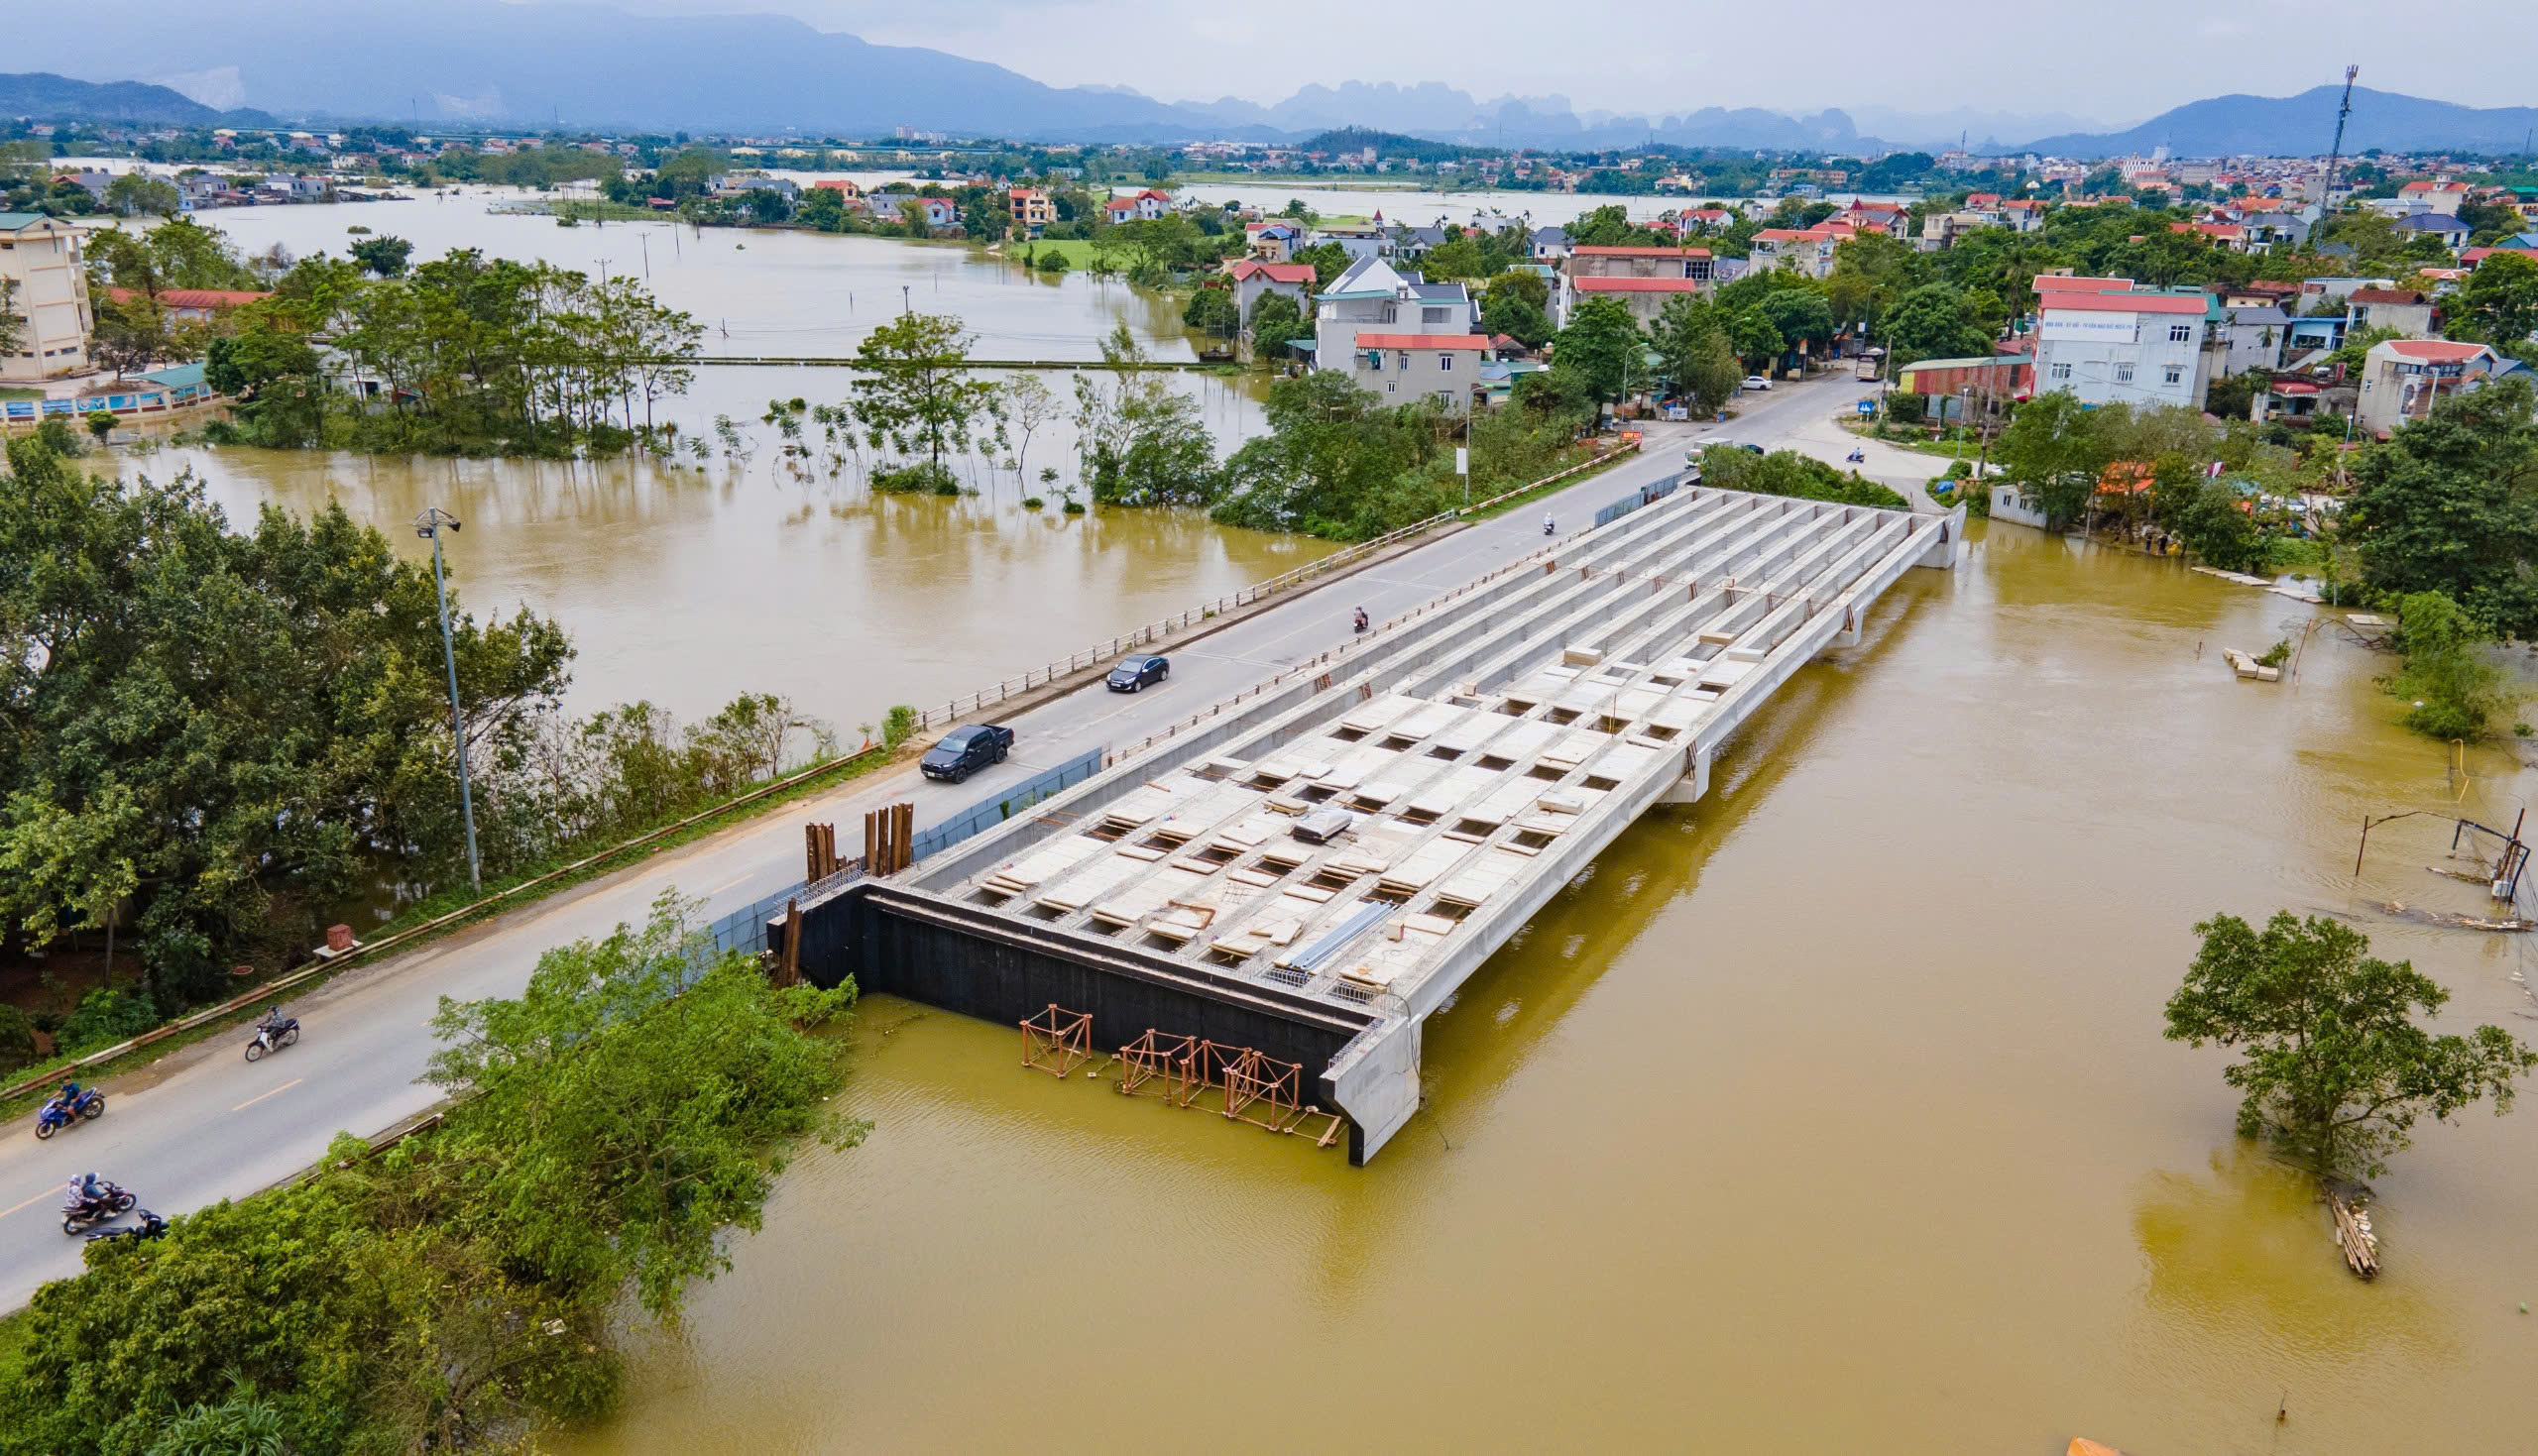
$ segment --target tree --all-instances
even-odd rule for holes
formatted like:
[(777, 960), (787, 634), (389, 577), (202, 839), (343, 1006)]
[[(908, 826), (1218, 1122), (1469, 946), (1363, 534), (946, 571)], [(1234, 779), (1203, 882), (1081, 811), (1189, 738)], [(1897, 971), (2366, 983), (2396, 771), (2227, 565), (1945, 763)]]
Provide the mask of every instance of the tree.
[(130, 171), (116, 177), (107, 184), (105, 199), (108, 207), (122, 216), (149, 215), (172, 218), (181, 210), (182, 198), (176, 186), (166, 179)]
[(1898, 367), (1924, 359), (1990, 356), (1993, 336), (1977, 321), (1964, 293), (1948, 283), (1928, 283), (1904, 295), (1886, 315), (1880, 332)]
[(1643, 364), (1645, 342), (1635, 318), (1618, 299), (1593, 296), (1579, 305), (1567, 326), (1558, 331), (1553, 344), (1553, 367), (1576, 380), (1587, 396), (1603, 403), (1618, 403), (1635, 386), (1646, 382)]
[(2452, 600), (2437, 592), (2414, 592), (2397, 599), (2400, 627), (2396, 644), (2404, 659), (2404, 669), (2383, 681), (2388, 693), (2412, 705), (2402, 720), (2407, 728), (2440, 740), (2482, 738), (2493, 722), (2509, 712), (2523, 695), (2481, 651), (2490, 635)]
[(1195, 290), (1183, 313), (1183, 324), (1194, 330), (1228, 341), (1241, 330), (1240, 308), (1230, 286), (1211, 282), (1203, 284)]
[(1994, 446), (1993, 457), (2007, 479), (2023, 485), (2040, 501), (2049, 521), (2057, 525), (2077, 518), (2085, 509), (2107, 465), (2115, 458), (2099, 432), (2098, 422), (2069, 391), (2053, 391), (2021, 405)]
[(1424, 274), (1431, 279), (1475, 280), (1487, 276), (1490, 262), (1475, 239), (1467, 235), (1453, 238), (1431, 249), (1421, 261)]
[(1254, 301), (1248, 326), (1255, 356), (1272, 359), (1282, 354), (1291, 340), (1312, 340), (1315, 335), (1315, 325), (1295, 298), (1274, 289), (1265, 291)]
[(1312, 265), (1316, 271), (1315, 289), (1326, 287), (1349, 268), (1355, 261), (1344, 247), (1336, 242), (1327, 242), (1294, 251), (1289, 261)]
[(1027, 478), (1029, 446), (1034, 435), (1043, 427), (1061, 417), (1064, 412), (1056, 394), (1033, 372), (1021, 372), (1003, 386), (1004, 395), (1001, 415), (1017, 435), (1012, 460), (1018, 479)]
[(379, 235), (356, 242), (348, 249), (350, 257), (372, 276), (384, 279), (402, 277), (406, 271), (412, 245), (404, 239), (388, 235)]
[(2485, 342), (2504, 349), (2525, 352), (2538, 328), (2538, 261), (2523, 253), (2503, 251), (2487, 256), (2453, 295), (2444, 311), (2448, 333), (2453, 337)]
[(861, 371), (852, 386), (857, 416), (865, 423), (870, 446), (902, 453), (924, 452), (936, 477), (951, 479), (942, 462), (945, 451), (966, 452), (973, 422), (996, 403), (996, 386), (968, 370), (968, 352), (976, 341), (956, 316), (907, 313), (868, 332), (857, 347)]
[(1539, 274), (1517, 269), (1510, 269), (1487, 280), (1485, 296), (1492, 301), (1505, 297), (1521, 298), (1538, 310), (1546, 310), (1549, 305), (1549, 281)]
[(0, 357), (19, 352), (27, 321), (18, 310), (16, 299), (21, 284), (14, 279), (0, 278)]
[(144, 293), (120, 300), (110, 295), (92, 300), (94, 318), (90, 351), (99, 363), (116, 371), (118, 379), (129, 370), (145, 368), (170, 354), (172, 347), (167, 311), (154, 296)]
[(2531, 564), (2538, 561), (2538, 425), (2532, 424), (2533, 393), (2525, 382), (2507, 381), (2468, 393), (2442, 397), (2427, 417), (2402, 424), (2386, 444), (2365, 451), (2355, 469), (2357, 492), (2345, 514), (2344, 534), (2360, 551), (2364, 585), (2385, 594), (2440, 592), (2498, 632), (2519, 637), (2538, 635), (2538, 583), (2531, 582)]
[(1493, 288), (1484, 301), (1481, 314), (1481, 327), (1487, 334), (1508, 336), (1528, 348), (1539, 348), (1553, 337), (1555, 331), (1543, 309), (1516, 289), (1503, 292)]
[(847, 215), (842, 192), (832, 187), (814, 187), (803, 193), (795, 211), (795, 220), (820, 232), (836, 233), (844, 230)]
[(1092, 371), (1079, 373), (1075, 381), (1080, 475), (1096, 503), (1127, 505), (1206, 504), (1213, 503), (1220, 487), (1213, 442), (1196, 400), (1171, 389), (1157, 373), (1127, 368), (1147, 358), (1122, 322), (1100, 346), (1110, 383), (1106, 392), (1095, 384)]
[(1742, 372), (1728, 332), (1713, 306), (1701, 299), (1680, 295), (1668, 299), (1651, 333), (1660, 372), (1686, 400), (1695, 413), (1715, 413), (1740, 388)]
[(1776, 288), (1764, 296), (1758, 306), (1779, 332), (1786, 350), (1794, 351), (1805, 345), (1820, 347), (1831, 339), (1836, 326), (1830, 305), (1824, 294), (1812, 288)]
[(1785, 344), (1784, 337), (1776, 323), (1758, 307), (1752, 307), (1735, 316), (1729, 326), (1729, 338), (1735, 353), (1747, 368), (1759, 371), (1769, 368), (1781, 354)]
[(2242, 1136), (2264, 1136), (2292, 1161), (2322, 1177), (2367, 1177), (2383, 1174), (2388, 1156), (2410, 1145), (2410, 1129), (2421, 1116), (2442, 1118), (2488, 1099), (2498, 1115), (2511, 1107), (2517, 1078), (2538, 1063), (2538, 1057), (2498, 1027), (2480, 1025), (2470, 1034), (2433, 1036), (2416, 1019), (2440, 1012), (2450, 993), (2407, 963), (2369, 958), (2367, 938), (2333, 920), (2280, 911), (2259, 934), (2236, 916), (2219, 915), (2194, 927), (2203, 944), (2181, 986), (2165, 1007), (2167, 1039), (2245, 1049), (2223, 1075), (2243, 1096), (2238, 1119)]

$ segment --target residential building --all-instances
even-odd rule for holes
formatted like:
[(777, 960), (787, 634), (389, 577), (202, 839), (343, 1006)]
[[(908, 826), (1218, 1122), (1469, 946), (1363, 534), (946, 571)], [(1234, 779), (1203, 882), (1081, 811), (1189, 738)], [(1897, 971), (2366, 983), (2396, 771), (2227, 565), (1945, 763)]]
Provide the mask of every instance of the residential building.
[(2454, 214), (2429, 212), (2400, 217), (2393, 225), (2398, 231), (2411, 237), (2430, 235), (2438, 239), (2444, 248), (2454, 252), (2466, 247), (2472, 235), (2472, 229)]
[(78, 230), (67, 223), (37, 213), (0, 212), (0, 281), (5, 281), (11, 310), (21, 322), (16, 348), (0, 358), (0, 381), (37, 381), (89, 373), (88, 343), (93, 322)]
[(1013, 229), (1023, 236), (1037, 238), (1046, 226), (1056, 220), (1054, 205), (1046, 193), (1038, 188), (1016, 187), (1008, 189), (1009, 216)]
[(902, 200), (900, 211), (903, 218), (907, 213), (907, 209), (913, 207), (922, 213), (926, 227), (932, 231), (960, 226), (961, 219), (957, 202), (951, 198), (935, 197), (916, 197)]
[(1762, 229), (1755, 234), (1750, 245), (1751, 268), (1790, 268), (1817, 279), (1826, 278), (1832, 270), (1834, 254), (1839, 237), (1827, 224), (1803, 230), (1780, 229)]
[(1251, 257), (1265, 263), (1284, 264), (1306, 245), (1303, 227), (1295, 222), (1272, 220), (1248, 225), (1246, 229), (1248, 251)]
[(2034, 360), (2023, 355), (2002, 355), (1989, 357), (1921, 360), (1898, 370), (1895, 389), (1922, 396), (1926, 418), (1960, 421), (1970, 412), (1977, 417), (1998, 417), (2011, 403), (2027, 397), (2034, 390)]
[(1568, 256), (1573, 244), (1562, 227), (1547, 226), (1533, 230), (1530, 242), (1530, 256), (1537, 262), (1554, 263)]
[(1151, 221), (1158, 220), (1172, 209), (1169, 194), (1149, 188), (1128, 196), (1111, 198), (1104, 204), (1106, 220), (1114, 224), (1134, 220)]
[(2218, 366), (2217, 375), (2229, 377), (2256, 369), (2271, 370), (2277, 367), (2290, 334), (2291, 317), (2280, 308), (2270, 306), (2224, 307), (2225, 321), (2221, 329), (2227, 345)]
[[(270, 292), (195, 288), (166, 288), (154, 295), (171, 322), (209, 322), (235, 308), (273, 296)], [(125, 303), (142, 296), (138, 290), (111, 286), (107, 292), (117, 303)]]
[(810, 184), (811, 190), (826, 189), (838, 192), (843, 200), (852, 202), (865, 196), (864, 190), (854, 179), (845, 177), (819, 179)]
[(1310, 293), (1316, 279), (1316, 269), (1310, 264), (1276, 263), (1247, 258), (1231, 263), (1225, 271), (1233, 285), (1241, 319), (1248, 323), (1255, 303), (1264, 294), (1275, 292), (1293, 298), (1299, 306), (1300, 313), (1310, 313)]
[(2224, 317), (2217, 298), (2198, 289), (2167, 291), (2135, 288), (2131, 280), (2084, 279), (2038, 277), (2036, 392), (2069, 391), (2085, 404), (2129, 403), (2203, 408), (2207, 387), (2227, 347), (2218, 329)]
[(2486, 345), (2423, 338), (2383, 340), (2365, 355), (2357, 416), (2363, 428), (2383, 437), (2401, 424), (2426, 416), (2440, 397), (2474, 390), (2498, 371), (2503, 359)]
[(1468, 293), (1460, 283), (1427, 283), (1416, 271), (1399, 271), (1383, 258), (1360, 258), (1317, 294), (1315, 367), (1319, 369), (1351, 369), (1358, 333), (1462, 336), (1475, 333), (1476, 316)]
[(1316, 243), (1330, 243), (1338, 245), (1354, 262), (1387, 259), (1391, 256), (1393, 244), (1389, 229), (1382, 225), (1379, 215), (1372, 224), (1322, 224), (1316, 228)]
[(2257, 423), (2281, 422), (2304, 427), (2317, 420), (2352, 415), (2359, 391), (2351, 382), (2285, 376), (2274, 379), (2250, 400), (2250, 419)]
[(2428, 338), (2436, 333), (2436, 306), (2427, 295), (2419, 291), (2397, 288), (2366, 287), (2355, 289), (2347, 299), (2347, 335), (2367, 328), (2392, 328), (2408, 338)]
[(1368, 332), (1356, 334), (1346, 358), (1350, 378), (1358, 387), (1380, 396), (1386, 406), (1410, 403), (1421, 397), (1434, 397), (1449, 412), (1459, 414), (1468, 411), (1472, 387), (1481, 383), (1481, 366), (1488, 358), (1489, 340), (1477, 334)]
[(1586, 297), (1607, 296), (1621, 300), (1641, 323), (1654, 322), (1671, 296), (1705, 294), (1712, 286), (1713, 259), (1709, 249), (1640, 246), (1574, 246), (1554, 281), (1553, 316), (1555, 324), (1563, 327)]
[(2404, 217), (2419, 214), (2454, 214), (2470, 199), (2471, 191), (2469, 184), (2446, 177), (2408, 181), (2400, 186), (2396, 200)]

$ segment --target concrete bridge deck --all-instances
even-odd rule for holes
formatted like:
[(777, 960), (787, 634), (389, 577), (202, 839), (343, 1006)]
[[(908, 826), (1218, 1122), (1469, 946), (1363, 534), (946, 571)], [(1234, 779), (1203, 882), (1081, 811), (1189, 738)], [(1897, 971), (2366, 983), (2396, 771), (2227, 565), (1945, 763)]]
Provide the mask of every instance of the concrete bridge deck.
[[(1690, 488), (1574, 539), (1539, 571), (1512, 573), (1448, 600), (1317, 676), (1266, 690), (1205, 726), (1132, 754), (1031, 814), (859, 891), (855, 926), (827, 958), (871, 986), (1008, 1021), (1055, 1003), (1094, 1014), (1099, 1043), (1120, 1046), (1150, 1027), (1234, 1042), (1320, 1068), (1319, 1100), (1350, 1118), (1352, 1161), (1370, 1158), (1419, 1105), (1420, 1026), (1507, 938), (1651, 805), (1700, 798), (1717, 748), (1796, 669), (1826, 649), (1856, 643), (1864, 611), (1908, 568), (1953, 566), (1962, 547), (1963, 515), (1920, 515)], [(1348, 828), (1320, 842), (1296, 833), (1308, 814), (1344, 809)]]

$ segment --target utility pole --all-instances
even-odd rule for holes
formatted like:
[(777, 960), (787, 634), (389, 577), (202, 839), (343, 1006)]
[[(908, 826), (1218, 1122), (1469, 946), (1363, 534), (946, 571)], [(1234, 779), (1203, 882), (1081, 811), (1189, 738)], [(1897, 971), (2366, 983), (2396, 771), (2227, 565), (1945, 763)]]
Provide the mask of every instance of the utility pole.
[(452, 713), (454, 748), (462, 799), (462, 810), (472, 888), (481, 891), (481, 871), (476, 834), (472, 813), (472, 796), (463, 714), (455, 669), (453, 640), (447, 610), (442, 557), (441, 531), (458, 532), (462, 521), (434, 505), (415, 517), (417, 535), (432, 541), (435, 588)]
[(2341, 147), (2352, 107), (2352, 91), (2359, 69), (2358, 64), (2349, 64), (2346, 70), (2344, 92), (2338, 113), (2337, 124), (2320, 199), (2321, 223), (2332, 206), (2332, 191), (2341, 155)]

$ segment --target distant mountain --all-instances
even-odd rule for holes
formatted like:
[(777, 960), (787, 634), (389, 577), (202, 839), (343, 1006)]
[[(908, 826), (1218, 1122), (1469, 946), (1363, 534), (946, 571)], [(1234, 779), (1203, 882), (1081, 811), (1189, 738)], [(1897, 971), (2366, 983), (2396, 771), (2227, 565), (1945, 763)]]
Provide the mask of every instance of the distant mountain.
[[(2144, 154), (2162, 145), (2174, 156), (2213, 158), (2235, 156), (2323, 156), (2333, 143), (2341, 86), (2325, 85), (2285, 98), (2232, 95), (2188, 103), (2122, 132), (2054, 135), (2018, 147), (1989, 150), (2086, 158)], [(2518, 152), (2538, 122), (2538, 107), (2479, 108), (2356, 87), (2343, 149), (2348, 157), (2365, 150)]]
[[(46, 72), (0, 74), (0, 115), (48, 120), (78, 120), (173, 125), (206, 126), (223, 124), (230, 115), (202, 104), (165, 86), (126, 81), (99, 83), (72, 79)], [(270, 118), (259, 118), (247, 124), (270, 124)]]

